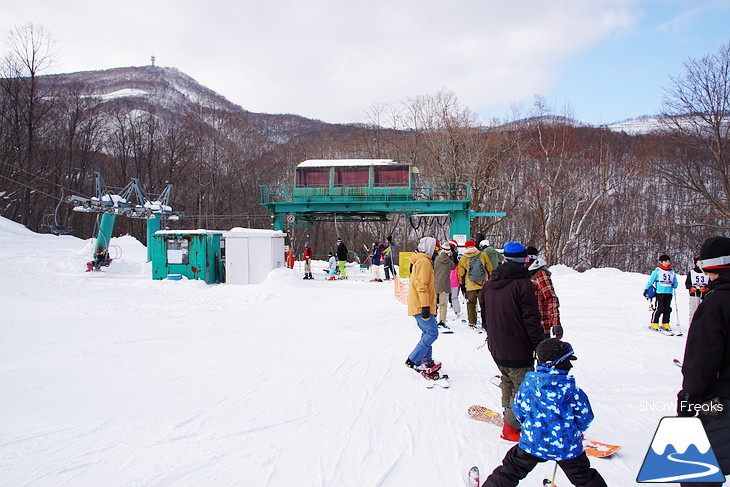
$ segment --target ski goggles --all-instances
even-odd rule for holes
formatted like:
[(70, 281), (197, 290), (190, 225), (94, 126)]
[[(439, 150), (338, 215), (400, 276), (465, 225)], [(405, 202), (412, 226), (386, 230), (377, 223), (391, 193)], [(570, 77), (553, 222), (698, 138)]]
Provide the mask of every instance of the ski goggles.
[(697, 263), (698, 267), (704, 271), (709, 270), (730, 268), (730, 255), (713, 258), (700, 260)]
[(546, 367), (551, 368), (567, 360), (577, 360), (577, 357), (574, 356), (574, 351), (571, 345), (566, 342), (570, 350), (563, 356), (558, 358), (551, 361), (545, 362), (540, 361), (538, 356), (538, 365)]

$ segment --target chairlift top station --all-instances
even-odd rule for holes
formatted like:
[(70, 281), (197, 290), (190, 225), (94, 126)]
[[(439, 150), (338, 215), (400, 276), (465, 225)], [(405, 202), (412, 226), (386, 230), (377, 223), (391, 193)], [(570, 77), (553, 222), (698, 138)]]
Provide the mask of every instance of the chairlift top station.
[(272, 215), (272, 229), (283, 230), (284, 224), (295, 225), (314, 225), (320, 222), (357, 221), (387, 221), (388, 214), (404, 214), (410, 217), (450, 217), (450, 235), (470, 235), (470, 220), (479, 216), (505, 216), (502, 212), (478, 213), (471, 211), (471, 185), (467, 182), (426, 182), (420, 175), (417, 167), (387, 159), (315, 159), (302, 162), (296, 166), (294, 184), (260, 185), (260, 202)]

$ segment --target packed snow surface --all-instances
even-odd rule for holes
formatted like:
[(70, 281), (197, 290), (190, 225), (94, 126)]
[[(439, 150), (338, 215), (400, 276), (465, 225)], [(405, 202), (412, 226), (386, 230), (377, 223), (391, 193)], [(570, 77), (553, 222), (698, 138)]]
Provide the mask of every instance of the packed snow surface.
[[(484, 476), (499, 464), (510, 445), (500, 440), (497, 427), (468, 418), (467, 407), (479, 403), (499, 410), (501, 393), (488, 379), (498, 372), (481, 336), (459, 322), (451, 323), (455, 333), (438, 337), (433, 352), (451, 378), (451, 389), (424, 388), (425, 380), (403, 364), (421, 334), (403, 305), (395, 299), (392, 283), (371, 283), (369, 274), (352, 265), (349, 280), (326, 281), (319, 261), (314, 281), (302, 280), (302, 269), (276, 269), (259, 286), (207, 285), (199, 281), (153, 281), (144, 246), (130, 236), (112, 240), (123, 252), (104, 272), (84, 272), (93, 250), (92, 241), (33, 233), (21, 226), (0, 218), (0, 256), (4, 270), (0, 298), (0, 486), (408, 486), (437, 487), (463, 485), (467, 469), (478, 464)], [(633, 486), (661, 416), (672, 415), (682, 375), (671, 359), (682, 358), (685, 339), (648, 332), (649, 310), (641, 292), (649, 276), (600, 268), (581, 273), (557, 265), (553, 278), (560, 301), (566, 340), (571, 342), (578, 356), (573, 373), (591, 401), (596, 417), (586, 436), (624, 448), (611, 459), (590, 459), (611, 486)], [(681, 290), (672, 323), (687, 329), (687, 294)], [(552, 473), (552, 464), (541, 464), (522, 485), (537, 485)], [(570, 485), (560, 472), (556, 484)]]

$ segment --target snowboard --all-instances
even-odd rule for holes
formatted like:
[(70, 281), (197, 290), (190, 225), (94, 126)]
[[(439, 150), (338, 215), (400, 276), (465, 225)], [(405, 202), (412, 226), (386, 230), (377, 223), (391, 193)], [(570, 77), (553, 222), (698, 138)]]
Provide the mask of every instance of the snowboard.
[[(600, 458), (604, 458), (609, 457), (621, 449), (621, 446), (607, 444), (584, 438), (583, 443), (584, 449), (587, 455)], [(473, 405), (468, 408), (468, 413), (470, 417), (476, 420), (490, 423), (499, 427), (503, 427), (503, 419), (501, 414), (483, 406), (477, 405)]]
[(470, 487), (481, 487), (480, 480), (480, 475), (479, 470), (477, 466), (473, 466), (467, 473), (467, 485)]
[(433, 389), (436, 385), (447, 390), (450, 386), (448, 380), (449, 376), (446, 374), (442, 374), (436, 373), (437, 378), (431, 378), (424, 376), (426, 383), (426, 388)]
[(450, 327), (445, 324), (442, 324), (438, 326), (439, 335), (440, 334), (453, 334), (454, 332)]

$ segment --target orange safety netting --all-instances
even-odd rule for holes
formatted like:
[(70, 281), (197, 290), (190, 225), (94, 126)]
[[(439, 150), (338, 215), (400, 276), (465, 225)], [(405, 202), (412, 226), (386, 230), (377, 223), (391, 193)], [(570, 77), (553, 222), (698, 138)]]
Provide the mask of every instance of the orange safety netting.
[(397, 300), (404, 304), (407, 304), (407, 300), (409, 285), (409, 278), (399, 278), (397, 274), (394, 277), (394, 293)]

